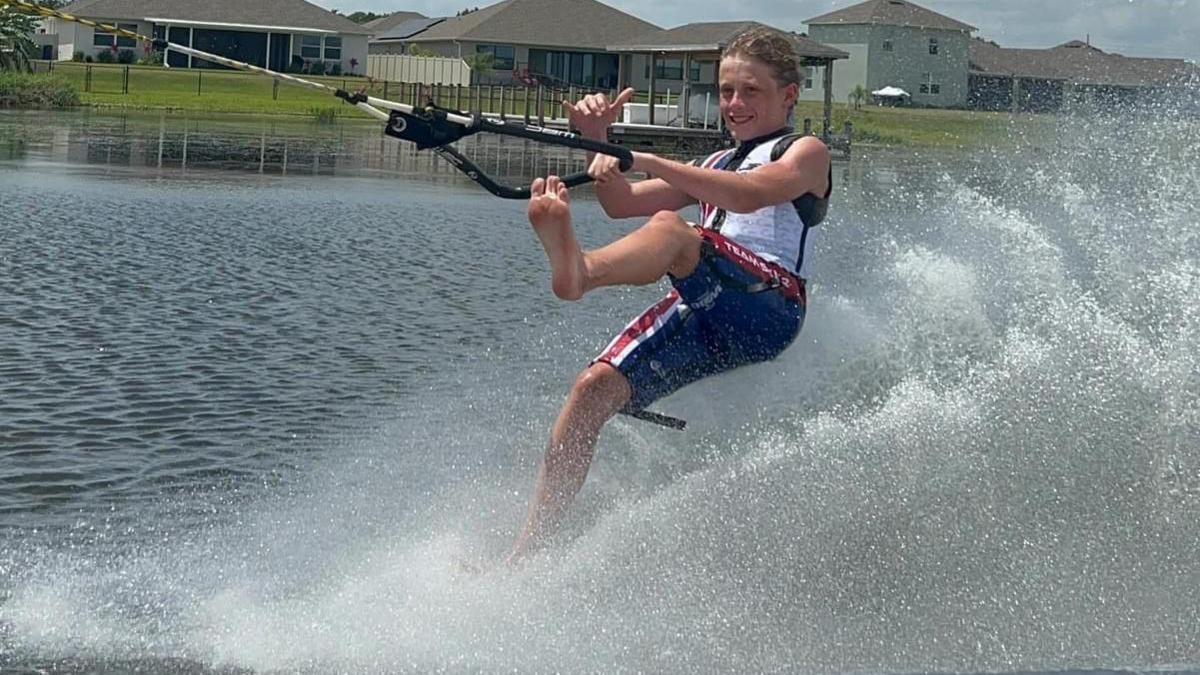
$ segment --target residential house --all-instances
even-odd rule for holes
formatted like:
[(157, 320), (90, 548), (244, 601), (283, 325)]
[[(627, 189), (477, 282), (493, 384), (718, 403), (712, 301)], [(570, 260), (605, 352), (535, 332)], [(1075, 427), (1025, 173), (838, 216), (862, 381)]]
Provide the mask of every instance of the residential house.
[(403, 25), (392, 28), (393, 36), (379, 35), (372, 43), (378, 54), (383, 42), (389, 41), (405, 45), (388, 49), (410, 49), (414, 46), (441, 56), (469, 58), (476, 54), (488, 54), (493, 57), (490, 71), (475, 70), (475, 81), (487, 83), (541, 83), (559, 86), (575, 86), (615, 89), (618, 79), (619, 58), (605, 48), (630, 36), (657, 30), (657, 26), (595, 0), (504, 0), (457, 17), (448, 17), (405, 37), (395, 37), (395, 31), (401, 28), (412, 29)]
[(1074, 40), (1049, 49), (1022, 49), (1004, 48), (993, 42), (975, 38), (970, 45), (970, 104), (977, 109), (1043, 112), (1071, 109), (1092, 110), (1110, 108), (1126, 109), (1147, 104), (1181, 104), (1191, 107), (1197, 103), (1196, 91), (1200, 84), (1200, 68), (1180, 59), (1136, 58), (1106, 52), (1084, 41)]
[[(306, 63), (323, 62), (329, 72), (348, 72), (365, 67), (369, 30), (325, 9), (303, 0), (204, 0), (78, 0), (64, 8), (64, 12), (203, 51), (279, 71), (301, 69)], [(57, 35), (58, 60), (70, 60), (74, 55), (93, 56), (103, 51), (135, 50), (140, 58), (144, 47), (131, 39), (72, 22), (49, 18), (46, 33)], [(168, 49), (164, 65), (171, 67), (223, 68), (217, 64)]]
[[(790, 41), (801, 60), (801, 67), (810, 72), (816, 68), (826, 69), (836, 60), (849, 58), (845, 52), (816, 42), (798, 34), (779, 30), (754, 21), (692, 23), (670, 29), (648, 32), (607, 46), (608, 51), (622, 54), (620, 85), (658, 92), (668, 91), (685, 95), (681, 113), (684, 118), (693, 119), (690, 110), (697, 109), (707, 101), (716, 105), (718, 65), (722, 52), (739, 34), (756, 29), (773, 30)], [(806, 89), (813, 88), (814, 82), (804, 82)], [(823, 82), (818, 94), (825, 91)]]
[(848, 53), (849, 59), (834, 64), (835, 98), (843, 102), (858, 85), (871, 92), (889, 86), (898, 87), (908, 92), (914, 105), (937, 107), (961, 107), (967, 105), (969, 94), (968, 65), (972, 26), (922, 7), (907, 0), (869, 0), (807, 20), (808, 36), (818, 42)]
[(374, 34), (370, 40), (368, 48), (369, 54), (378, 54), (399, 55), (410, 54), (410, 38), (445, 20), (445, 17), (437, 17), (431, 18), (423, 17), (410, 19), (393, 25), (385, 30)]
[[(631, 62), (625, 82), (638, 89), (648, 89), (652, 78), (658, 89), (671, 88), (678, 92), (685, 84), (715, 86), (717, 79), (717, 66), (722, 52), (735, 37), (752, 29), (774, 30), (792, 42), (803, 63), (802, 67), (823, 66), (835, 60), (848, 58), (848, 54), (795, 33), (779, 30), (754, 21), (735, 21), (731, 22), (706, 22), (692, 23), (670, 29), (661, 29), (635, 36), (608, 46), (610, 52), (643, 57)], [(805, 87), (812, 87), (814, 83), (808, 82)]]

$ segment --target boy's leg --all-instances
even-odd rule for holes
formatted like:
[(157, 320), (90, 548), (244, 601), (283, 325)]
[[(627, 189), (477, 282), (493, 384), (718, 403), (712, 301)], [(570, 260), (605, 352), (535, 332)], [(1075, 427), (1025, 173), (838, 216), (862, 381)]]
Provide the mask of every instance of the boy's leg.
[(556, 176), (545, 179), (536, 179), (531, 186), (531, 198), (528, 210), (529, 219), (548, 256), (552, 270), (552, 289), (561, 299), (576, 300), (595, 288), (614, 285), (642, 285), (656, 282), (669, 272), (678, 278), (690, 274), (700, 259), (701, 239), (697, 231), (673, 212), (659, 212), (636, 231), (602, 248), (585, 252), (581, 250), (576, 240), (570, 218), (568, 191)]
[(564, 512), (584, 483), (593, 457), (595, 444), (602, 426), (626, 404), (632, 394), (629, 382), (618, 370), (606, 363), (595, 363), (583, 371), (577, 379), (552, 430), (550, 443), (538, 474), (525, 526), (515, 542), (508, 559), (510, 563), (518, 561), (538, 546), (541, 539), (555, 530)]

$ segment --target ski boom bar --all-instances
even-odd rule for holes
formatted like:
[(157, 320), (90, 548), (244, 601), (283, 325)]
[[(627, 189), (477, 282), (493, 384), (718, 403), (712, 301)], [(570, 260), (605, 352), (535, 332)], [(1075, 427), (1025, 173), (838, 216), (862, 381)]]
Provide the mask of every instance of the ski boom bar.
[[(567, 132), (489, 119), (479, 115), (472, 115), (465, 126), (448, 121), (454, 113), (430, 104), (425, 109), (408, 112), (393, 110), (384, 133), (415, 143), (419, 149), (432, 149), (472, 180), (496, 196), (508, 199), (527, 199), (531, 195), (528, 187), (512, 187), (498, 183), (487, 175), (473, 162), (453, 148), (451, 143), (468, 135), (483, 132), (516, 137), (593, 152), (608, 154), (617, 157), (622, 171), (627, 171), (633, 164), (632, 153), (624, 147), (589, 139)], [(592, 177), (585, 171), (561, 177), (566, 187), (574, 187), (593, 181)]]
[[(622, 171), (628, 171), (633, 165), (632, 153), (622, 146), (586, 138), (570, 132), (491, 119), (437, 107), (432, 104), (422, 108), (370, 96), (362, 92), (350, 93), (335, 87), (144, 35), (112, 25), (100, 23), (25, 0), (0, 0), (0, 7), (6, 6), (25, 13), (74, 22), (107, 32), (151, 44), (155, 49), (175, 51), (239, 70), (258, 73), (297, 85), (328, 92), (353, 105), (378, 120), (386, 122), (385, 133), (417, 144), (419, 149), (432, 149), (469, 177), (494, 195), (510, 199), (525, 199), (530, 195), (527, 187), (514, 188), (497, 183), (479, 170), (478, 166), (448, 145), (466, 136), (483, 132), (522, 138), (542, 143), (616, 156)], [(563, 177), (564, 184), (573, 187), (593, 180), (585, 171)]]

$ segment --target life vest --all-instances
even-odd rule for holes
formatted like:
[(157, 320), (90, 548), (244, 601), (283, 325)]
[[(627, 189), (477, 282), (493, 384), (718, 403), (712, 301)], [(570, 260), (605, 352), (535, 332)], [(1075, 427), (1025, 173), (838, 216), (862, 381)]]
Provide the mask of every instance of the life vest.
[[(733, 213), (701, 201), (701, 223), (703, 227), (715, 230), (749, 248), (762, 257), (785, 267), (802, 277), (807, 276), (806, 263), (810, 262), (813, 239), (809, 232), (824, 220), (828, 210), (828, 203), (832, 188), (832, 167), (829, 173), (829, 186), (822, 197), (808, 192), (789, 202), (766, 206), (750, 213)], [(781, 158), (792, 143), (804, 135), (793, 133), (789, 127), (770, 134), (743, 142), (736, 148), (713, 153), (700, 163), (701, 167), (745, 172)]]

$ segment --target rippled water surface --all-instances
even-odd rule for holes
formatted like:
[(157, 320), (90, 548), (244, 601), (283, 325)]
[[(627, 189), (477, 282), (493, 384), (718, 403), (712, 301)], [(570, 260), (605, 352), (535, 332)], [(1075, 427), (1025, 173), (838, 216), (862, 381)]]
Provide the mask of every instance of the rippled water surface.
[[(1012, 149), (945, 152), (862, 151), (835, 166), (835, 201), (821, 239), (808, 321), (798, 342), (777, 361), (706, 381), (659, 404), (691, 421), (683, 434), (620, 418), (603, 433), (591, 479), (555, 549), (519, 570), (467, 577), (458, 562), (498, 557), (516, 532), (549, 425), (576, 371), (662, 288), (608, 289), (572, 305), (552, 299), (544, 258), (524, 219), (523, 203), (501, 201), (366, 125), (138, 116), (1, 114), (0, 130), (0, 669), (66, 672), (379, 672), (1016, 671), (1092, 668), (1195, 669), (1200, 662), (1200, 239), (1200, 132), (1194, 122), (1136, 120), (1137, 132), (1098, 120), (1062, 118), (1048, 137), (1018, 137)], [(577, 159), (486, 141), (470, 147), (476, 158), (516, 181), (547, 170), (577, 170)], [(574, 217), (585, 246), (607, 242), (637, 223), (608, 221), (585, 189), (575, 193)]]

